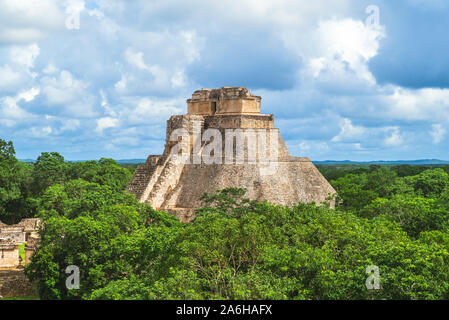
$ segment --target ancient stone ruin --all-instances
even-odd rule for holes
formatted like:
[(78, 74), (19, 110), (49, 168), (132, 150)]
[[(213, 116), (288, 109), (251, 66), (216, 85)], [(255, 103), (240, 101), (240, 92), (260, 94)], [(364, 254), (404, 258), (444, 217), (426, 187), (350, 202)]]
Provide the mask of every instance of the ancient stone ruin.
[[(0, 296), (5, 297), (24, 296), (36, 294), (35, 289), (25, 276), (23, 271), (23, 267), (30, 262), (30, 258), (35, 250), (40, 238), (38, 233), (40, 224), (40, 219), (32, 218), (34, 219), (25, 219), (15, 225), (6, 225), (0, 222)], [(22, 258), (19, 253), (19, 246), (23, 246), (24, 254)]]
[[(30, 257), (34, 251), (39, 240), (38, 230), (40, 223), (40, 219), (35, 218), (31, 219), (25, 219), (15, 225), (7, 225), (0, 223), (0, 268), (14, 268), (29, 262)], [(19, 246), (24, 244), (25, 257), (24, 261), (20, 262), (19, 250)]]
[(162, 155), (149, 155), (145, 164), (138, 167), (127, 189), (137, 197), (138, 201), (150, 203), (153, 208), (177, 215), (183, 221), (188, 221), (194, 216), (194, 209), (201, 206), (201, 197), (205, 192), (210, 193), (229, 187), (243, 188), (247, 190), (246, 196), (253, 200), (262, 201), (266, 200), (272, 203), (282, 205), (292, 205), (299, 202), (315, 202), (319, 204), (336, 192), (308, 158), (291, 156), (277, 128), (274, 128), (274, 116), (260, 114), (261, 97), (252, 95), (245, 87), (224, 87), (219, 89), (204, 89), (194, 92), (191, 99), (187, 100), (188, 114), (172, 116), (167, 122), (165, 151)]

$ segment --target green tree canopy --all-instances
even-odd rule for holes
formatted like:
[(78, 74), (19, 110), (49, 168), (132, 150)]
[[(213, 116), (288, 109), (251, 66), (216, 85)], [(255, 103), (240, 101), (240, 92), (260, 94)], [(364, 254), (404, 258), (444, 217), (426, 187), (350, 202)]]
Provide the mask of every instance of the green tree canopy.
[[(73, 186), (53, 187), (48, 190), (42, 215), (46, 221), (42, 234), (42, 245), (33, 257), (26, 271), (32, 280), (38, 280), (41, 297), (50, 298), (121, 299), (449, 299), (449, 264), (448, 239), (442, 231), (423, 231), (417, 239), (411, 238), (401, 227), (401, 223), (383, 213), (372, 218), (364, 218), (352, 213), (301, 203), (292, 208), (248, 201), (241, 189), (227, 189), (204, 197), (205, 205), (191, 223), (185, 224), (162, 212), (156, 212), (146, 205), (133, 203), (134, 199), (123, 194), (110, 197), (110, 187), (76, 182)], [(68, 291), (64, 286), (66, 265), (79, 265), (81, 272), (81, 289)], [(367, 266), (379, 266), (382, 288), (378, 291), (368, 291), (365, 286)], [(94, 189), (97, 193), (94, 200), (90, 195)]]

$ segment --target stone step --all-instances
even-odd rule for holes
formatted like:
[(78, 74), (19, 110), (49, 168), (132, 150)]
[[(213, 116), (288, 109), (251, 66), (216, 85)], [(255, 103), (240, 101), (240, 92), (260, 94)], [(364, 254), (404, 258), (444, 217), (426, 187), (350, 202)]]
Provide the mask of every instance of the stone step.
[(184, 164), (180, 163), (180, 164), (176, 163), (176, 164), (168, 160), (157, 181), (154, 185), (148, 197), (147, 202), (152, 205), (152, 207), (156, 209), (160, 208), (164, 201), (166, 197), (168, 191), (174, 189), (178, 183), (183, 170)]

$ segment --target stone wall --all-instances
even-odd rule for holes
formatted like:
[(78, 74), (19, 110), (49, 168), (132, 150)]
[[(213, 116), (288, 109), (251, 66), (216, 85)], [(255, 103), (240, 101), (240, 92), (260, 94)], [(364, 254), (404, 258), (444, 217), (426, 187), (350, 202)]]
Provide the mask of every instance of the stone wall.
[(212, 128), (241, 129), (270, 129), (274, 128), (274, 119), (273, 115), (251, 115), (247, 114), (243, 115), (237, 115), (226, 115), (204, 116), (205, 125), (204, 123), (205, 128)]
[(18, 246), (14, 245), (10, 245), (12, 246), (4, 246), (0, 247), (0, 264), (2, 268), (13, 268), (18, 266), (19, 258), (19, 253)]
[(220, 165), (191, 164), (186, 165), (179, 180), (178, 187), (173, 190), (161, 207), (168, 212), (176, 214), (182, 221), (188, 221), (192, 216), (194, 209), (202, 206), (200, 199), (204, 192), (212, 193), (218, 190), (231, 187), (247, 189), (246, 196), (252, 200), (263, 201), (268, 201), (275, 204), (291, 206), (300, 202), (314, 202), (318, 204), (326, 200), (328, 196), (334, 194), (335, 191), (308, 158), (294, 158), (290, 161), (278, 161), (276, 175), (260, 175), (260, 164)]
[(35, 286), (29, 282), (24, 274), (23, 269), (0, 269), (0, 296), (5, 297), (3, 298), (13, 297), (28, 296), (37, 295), (37, 291)]

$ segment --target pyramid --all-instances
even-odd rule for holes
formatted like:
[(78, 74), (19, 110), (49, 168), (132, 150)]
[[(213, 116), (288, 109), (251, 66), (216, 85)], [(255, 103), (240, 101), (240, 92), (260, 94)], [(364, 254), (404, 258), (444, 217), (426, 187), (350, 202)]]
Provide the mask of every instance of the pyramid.
[(188, 114), (172, 116), (167, 122), (165, 150), (162, 155), (149, 155), (145, 164), (139, 166), (126, 190), (136, 196), (139, 202), (149, 203), (153, 208), (176, 215), (183, 221), (189, 221), (194, 215), (194, 210), (202, 205), (200, 198), (204, 194), (231, 187), (247, 189), (246, 196), (252, 200), (267, 201), (275, 204), (291, 206), (300, 202), (314, 202), (319, 204), (336, 192), (308, 158), (291, 156), (277, 128), (274, 128), (274, 115), (260, 114), (261, 97), (252, 95), (245, 87), (223, 87), (219, 89), (203, 89), (194, 92), (191, 99), (187, 100)]

